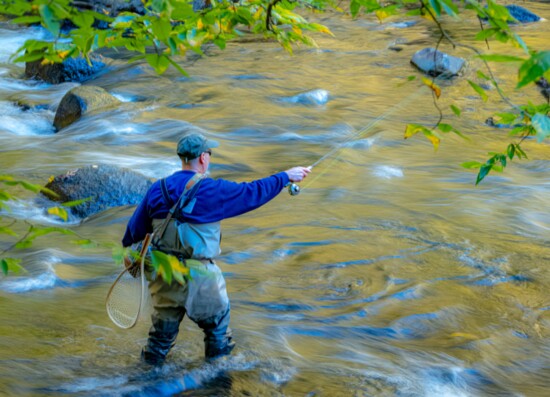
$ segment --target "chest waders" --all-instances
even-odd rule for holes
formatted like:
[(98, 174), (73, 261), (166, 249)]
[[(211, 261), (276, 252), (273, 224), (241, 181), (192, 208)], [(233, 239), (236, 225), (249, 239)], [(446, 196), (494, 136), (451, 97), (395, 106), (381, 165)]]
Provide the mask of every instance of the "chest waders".
[(229, 328), (230, 310), (225, 281), (221, 271), (212, 259), (220, 253), (220, 243), (221, 233), (220, 222), (201, 224), (192, 224), (181, 221), (182, 214), (191, 213), (196, 202), (195, 194), (198, 190), (204, 175), (196, 173), (188, 182), (178, 201), (174, 204), (170, 197), (165, 180), (161, 180), (161, 188), (164, 200), (172, 208), (164, 220), (153, 219), (154, 235), (151, 248), (177, 257), (190, 271), (190, 277), (186, 277), (186, 283), (182, 285), (175, 281), (168, 284), (150, 270), (147, 274), (154, 310), (147, 344), (142, 351), (142, 359), (147, 363), (155, 365), (164, 362), (166, 356), (175, 343), (179, 330), (179, 326), (186, 313), (205, 333), (205, 355), (207, 359), (229, 354), (235, 345), (231, 340), (231, 332)]

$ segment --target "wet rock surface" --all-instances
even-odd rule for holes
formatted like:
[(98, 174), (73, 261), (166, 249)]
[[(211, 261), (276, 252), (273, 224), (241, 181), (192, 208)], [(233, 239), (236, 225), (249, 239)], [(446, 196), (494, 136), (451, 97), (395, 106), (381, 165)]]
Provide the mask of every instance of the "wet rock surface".
[(505, 6), (508, 10), (511, 16), (515, 19), (520, 23), (530, 23), (540, 21), (541, 17), (535, 14), (529, 10), (523, 7), (514, 4), (506, 5)]
[(44, 186), (56, 193), (59, 197), (43, 194), (51, 200), (62, 203), (78, 200), (89, 199), (88, 201), (71, 208), (72, 214), (80, 218), (84, 218), (112, 207), (137, 204), (142, 200), (153, 181), (143, 175), (127, 169), (109, 165), (93, 165), (80, 168), (55, 177)]
[(30, 78), (39, 79), (51, 84), (59, 84), (65, 82), (84, 82), (105, 67), (105, 63), (102, 57), (97, 55), (90, 57), (91, 65), (83, 57), (66, 59), (63, 63), (47, 64), (42, 64), (41, 60), (26, 63), (25, 70), (25, 77)]
[(433, 76), (451, 77), (459, 74), (465, 64), (465, 60), (461, 58), (455, 57), (439, 51), (434, 48), (425, 48), (416, 52), (410, 62), (423, 72)]
[(68, 91), (62, 99), (57, 109), (53, 124), (57, 131), (58, 131), (74, 123), (86, 114), (97, 110), (104, 109), (118, 105), (121, 102), (101, 87), (93, 86), (79, 86)]

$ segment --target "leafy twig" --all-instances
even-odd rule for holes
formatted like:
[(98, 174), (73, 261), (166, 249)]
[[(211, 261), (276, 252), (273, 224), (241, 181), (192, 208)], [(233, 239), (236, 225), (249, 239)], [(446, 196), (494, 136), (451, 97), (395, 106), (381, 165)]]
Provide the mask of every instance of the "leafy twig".
[[(433, 13), (432, 10), (425, 5), (424, 0), (420, 0), (423, 6), (427, 11), (430, 15), (440, 31), (443, 36), (450, 42), (453, 47), (462, 47), (476, 53), (480, 57), (484, 54), (476, 48), (472, 46), (460, 43), (455, 42), (450, 36), (443, 28), (440, 22), (437, 18)], [(521, 108), (517, 105), (510, 101), (504, 94), (502, 90), (498, 84), (491, 68), (486, 60), (482, 58), (480, 58), (484, 64), (499, 95), (505, 103), (512, 107), (520, 112), (522, 112)]]
[(273, 7), (279, 2), (282, 0), (273, 0), (268, 6), (266, 12), (266, 30), (268, 31), (272, 31), (272, 20), (271, 16)]

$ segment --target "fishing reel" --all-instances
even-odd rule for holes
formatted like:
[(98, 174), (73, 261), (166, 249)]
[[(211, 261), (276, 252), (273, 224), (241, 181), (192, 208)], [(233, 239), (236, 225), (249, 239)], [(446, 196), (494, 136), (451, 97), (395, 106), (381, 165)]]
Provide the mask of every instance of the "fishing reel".
[(301, 189), (300, 190), (300, 186), (294, 183), (290, 183), (292, 184), (288, 184), (288, 191), (291, 196), (295, 196), (299, 194)]

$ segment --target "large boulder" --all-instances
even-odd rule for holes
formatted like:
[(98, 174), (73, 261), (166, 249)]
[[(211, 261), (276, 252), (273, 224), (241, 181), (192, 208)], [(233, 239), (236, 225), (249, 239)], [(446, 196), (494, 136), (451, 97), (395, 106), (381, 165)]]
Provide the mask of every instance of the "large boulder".
[(508, 10), (511, 16), (520, 23), (530, 23), (540, 21), (541, 17), (533, 13), (527, 9), (518, 5), (510, 4), (505, 6)]
[(434, 48), (425, 48), (418, 51), (412, 57), (411, 61), (418, 69), (432, 76), (452, 77), (459, 74), (459, 73), (465, 64), (465, 60), (457, 57), (455, 57), (439, 51)]
[(103, 68), (105, 64), (102, 57), (98, 56), (94, 56), (90, 58), (91, 64), (88, 64), (87, 60), (81, 57), (75, 58), (67, 58), (64, 62), (51, 64), (49, 63), (44, 63), (40, 60), (26, 63), (25, 70), (25, 76), (28, 78), (36, 78), (52, 84), (59, 84), (63, 82), (81, 82), (86, 80)]
[(78, 120), (87, 113), (116, 106), (121, 102), (101, 87), (93, 86), (78, 86), (68, 91), (62, 99), (57, 109), (53, 124), (57, 131), (68, 126)]
[(48, 182), (45, 187), (56, 193), (58, 197), (45, 193), (43, 194), (51, 200), (62, 203), (89, 198), (88, 201), (71, 208), (72, 215), (83, 218), (112, 207), (137, 204), (142, 200), (152, 183), (147, 177), (130, 170), (110, 165), (94, 165), (80, 168), (55, 177)]

